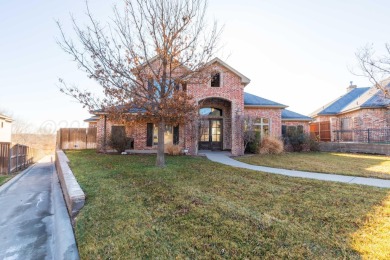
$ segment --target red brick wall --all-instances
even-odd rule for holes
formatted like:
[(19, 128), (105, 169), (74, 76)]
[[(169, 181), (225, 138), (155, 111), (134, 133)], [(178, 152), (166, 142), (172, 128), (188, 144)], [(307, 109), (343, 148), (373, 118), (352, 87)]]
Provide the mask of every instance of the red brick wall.
[(245, 116), (248, 116), (252, 118), (254, 117), (257, 118), (266, 118), (270, 119), (270, 135), (277, 137), (281, 137), (281, 126), (282, 124), (281, 119), (281, 115), (282, 109), (280, 108), (250, 108), (246, 107), (244, 111)]
[(390, 126), (390, 109), (380, 108), (378, 109), (361, 109), (339, 115), (333, 116), (321, 116), (316, 118), (317, 121), (331, 121), (331, 126), (332, 136), (331, 140), (335, 140), (335, 137), (333, 131), (337, 130), (341, 130), (341, 120), (344, 118), (351, 118), (351, 130), (367, 130), (368, 128), (372, 129), (376, 129), (389, 128)]
[[(191, 83), (187, 85), (187, 92), (192, 95), (197, 103), (202, 107), (214, 106), (210, 102), (212, 97), (214, 100), (219, 99), (225, 100), (225, 102), (217, 101), (215, 107), (222, 106), (225, 112), (224, 119), (224, 142), (223, 149), (231, 149), (233, 155), (242, 155), (244, 152), (242, 138), (237, 138), (241, 130), (240, 122), (236, 120), (237, 116), (241, 115), (244, 109), (244, 86), (241, 82), (241, 78), (217, 63), (212, 66), (211, 71), (218, 71), (221, 75), (221, 87), (211, 87), (209, 81), (203, 84)], [(197, 151), (197, 140), (189, 141), (189, 147), (191, 151)]]

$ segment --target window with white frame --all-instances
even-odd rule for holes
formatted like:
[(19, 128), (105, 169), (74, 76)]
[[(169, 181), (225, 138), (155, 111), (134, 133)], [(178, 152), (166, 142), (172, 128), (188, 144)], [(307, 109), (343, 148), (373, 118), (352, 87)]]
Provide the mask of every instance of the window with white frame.
[(253, 125), (254, 131), (259, 131), (262, 137), (268, 135), (270, 131), (270, 119), (266, 118), (257, 118), (253, 121)]

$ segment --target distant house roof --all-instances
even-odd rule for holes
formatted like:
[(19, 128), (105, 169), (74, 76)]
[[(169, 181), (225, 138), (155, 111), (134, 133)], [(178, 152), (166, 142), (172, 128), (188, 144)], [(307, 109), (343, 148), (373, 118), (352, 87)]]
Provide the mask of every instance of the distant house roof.
[(244, 93), (244, 106), (263, 107), (281, 108), (285, 108), (288, 106), (269, 100), (264, 98), (248, 93)]
[(283, 109), (282, 112), (282, 116), (281, 114), (282, 121), (312, 121), (312, 118), (292, 111), (291, 110)]
[[(142, 108), (131, 108), (127, 110), (127, 113), (141, 113), (146, 112), (146, 110)], [(91, 111), (89, 112), (97, 115), (105, 114), (108, 114), (108, 112), (107, 112), (103, 109), (96, 109), (98, 110)], [(119, 110), (123, 110), (124, 106), (117, 106), (116, 108)]]
[(335, 115), (341, 112), (350, 104), (361, 96), (370, 89), (367, 87), (365, 88), (357, 88), (353, 89), (344, 95), (333, 101), (318, 109), (312, 113), (311, 112), (311, 116), (330, 115)]
[[(352, 111), (359, 109), (368, 108), (383, 108), (390, 107), (390, 97), (385, 97), (384, 93), (379, 89), (374, 86), (373, 87), (357, 88), (350, 91), (346, 94), (337, 99), (312, 113), (311, 116), (330, 115), (340, 114)], [(387, 85), (384, 87), (390, 90), (390, 82), (386, 82)]]
[(13, 121), (12, 118), (2, 114), (0, 114), (0, 119), (2, 119), (8, 122), (12, 122)]
[(97, 122), (99, 120), (99, 116), (93, 116), (89, 118), (84, 120), (84, 122)]

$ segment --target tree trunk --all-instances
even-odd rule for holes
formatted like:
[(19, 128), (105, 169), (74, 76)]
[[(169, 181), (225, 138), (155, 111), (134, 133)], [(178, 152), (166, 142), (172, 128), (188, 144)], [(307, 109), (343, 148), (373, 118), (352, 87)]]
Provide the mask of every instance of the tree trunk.
[(165, 167), (165, 162), (164, 143), (164, 137), (165, 127), (165, 123), (166, 122), (162, 121), (158, 123), (158, 144), (157, 153), (156, 166), (159, 167)]

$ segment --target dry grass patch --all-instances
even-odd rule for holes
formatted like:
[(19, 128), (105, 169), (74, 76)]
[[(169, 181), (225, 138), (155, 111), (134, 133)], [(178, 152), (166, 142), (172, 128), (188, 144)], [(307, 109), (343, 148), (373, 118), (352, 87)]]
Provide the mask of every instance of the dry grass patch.
[(313, 152), (311, 153), (287, 153), (279, 155), (261, 155), (247, 156), (236, 158), (239, 161), (255, 165), (267, 166), (271, 167), (316, 172), (346, 175), (390, 179), (390, 156), (357, 154), (337, 153), (331, 153)]
[(259, 153), (263, 155), (268, 154), (279, 154), (283, 153), (284, 149), (284, 147), (283, 142), (279, 139), (275, 137), (271, 136), (265, 136), (262, 140), (260, 146)]
[(271, 259), (279, 258), (308, 259), (360, 259), (360, 254), (351, 235), (366, 227), (367, 217), (375, 211), (389, 195), (389, 190), (361, 186), (292, 178), (230, 167), (211, 162), (206, 159), (186, 156), (167, 157), (167, 167), (159, 169), (154, 166), (156, 156), (146, 155), (117, 156), (97, 154), (92, 151), (73, 151), (67, 153), (73, 170), (82, 188), (87, 194), (86, 204), (77, 218), (75, 229), (78, 245), (82, 259)]

